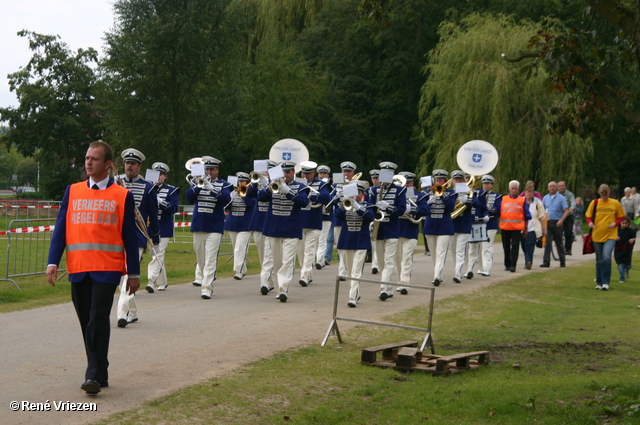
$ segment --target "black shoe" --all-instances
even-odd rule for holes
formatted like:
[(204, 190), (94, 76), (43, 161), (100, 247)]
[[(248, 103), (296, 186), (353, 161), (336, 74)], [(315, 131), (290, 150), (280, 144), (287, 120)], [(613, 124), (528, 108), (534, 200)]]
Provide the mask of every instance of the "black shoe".
[(571, 256), (572, 256), (572, 252), (569, 250), (570, 251), (566, 251), (566, 255)]
[(193, 286), (197, 286), (199, 287), (203, 285), (199, 282), (195, 282), (195, 280), (192, 284)]
[(454, 277), (453, 280), (455, 283), (461, 283), (461, 279), (457, 277)]
[(365, 263), (371, 263), (372, 261), (372, 256), (371, 254), (367, 254), (365, 259)]
[(148, 284), (145, 289), (146, 289), (148, 293), (154, 293), (154, 287), (150, 284)]
[(266, 295), (268, 294), (269, 290), (267, 287), (263, 286), (260, 289), (260, 291), (262, 295)]
[(346, 279), (342, 277), (341, 278), (340, 276), (339, 281), (346, 281)]
[(325, 266), (326, 266), (330, 265), (330, 261), (325, 259)]
[(372, 274), (378, 274), (378, 270), (379, 272), (378, 268), (374, 267), (373, 269), (372, 267)]
[(308, 286), (308, 282), (303, 279), (301, 279), (300, 278), (299, 283), (302, 287), (306, 287)]
[(203, 299), (209, 300), (211, 297), (211, 296), (206, 294), (202, 294), (201, 297)]
[(281, 293), (279, 297), (280, 302), (284, 303), (286, 302), (288, 298), (286, 293)]
[(128, 322), (126, 318), (119, 318), (117, 322), (117, 326), (121, 328), (125, 328), (127, 326)]
[(323, 266), (319, 263), (316, 263), (315, 266), (316, 269), (318, 270), (322, 269)]
[(548, 268), (551, 266), (547, 263), (544, 263), (540, 265), (540, 267), (544, 268)]
[(94, 395), (99, 393), (100, 391), (100, 385), (97, 381), (89, 379), (90, 380), (86, 380), (81, 386), (81, 389), (85, 391), (87, 394)]
[(394, 296), (393, 293), (389, 293), (391, 294), (388, 294), (388, 298), (392, 298)]
[(529, 260), (529, 262), (526, 262), (525, 265), (525, 269), (530, 270), (532, 266), (532, 264)]
[(434, 282), (433, 280), (432, 285), (437, 287), (438, 286), (440, 285), (441, 281), (438, 279), (434, 279)]
[(516, 271), (516, 267), (511, 267), (510, 270), (510, 272), (514, 273)]
[(505, 267), (505, 271), (510, 271), (511, 268), (509, 267)]
[(408, 294), (408, 290), (406, 288), (402, 288), (400, 292), (402, 295), (406, 295)]
[(472, 279), (474, 275), (472, 271), (469, 271), (465, 276), (465, 278), (470, 280)]
[(347, 305), (349, 306), (347, 307), (354, 308), (356, 307), (356, 303), (352, 301), (349, 301)]
[(560, 266), (560, 267), (564, 267), (567, 265), (565, 263), (561, 263)]
[(389, 299), (388, 293), (387, 295), (386, 291), (384, 291), (380, 293), (379, 298), (380, 300), (385, 301), (388, 297)]

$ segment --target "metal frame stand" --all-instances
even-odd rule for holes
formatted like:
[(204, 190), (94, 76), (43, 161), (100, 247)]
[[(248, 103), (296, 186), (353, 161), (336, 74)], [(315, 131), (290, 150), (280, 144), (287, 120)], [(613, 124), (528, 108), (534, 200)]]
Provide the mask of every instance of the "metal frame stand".
[(328, 340), (331, 335), (337, 335), (339, 343), (343, 343), (338, 324), (338, 320), (392, 327), (427, 332), (420, 347), (420, 351), (424, 352), (425, 348), (429, 348), (432, 354), (436, 354), (431, 330), (433, 315), (433, 309), (435, 294), (435, 288), (418, 285), (403, 284), (404, 287), (426, 290), (430, 291), (429, 312), (427, 328), (422, 328), (397, 324), (342, 317), (338, 316), (338, 311), (339, 291), (341, 279), (344, 279), (345, 282), (355, 280), (362, 282), (380, 285), (381, 284), (395, 285), (395, 283), (343, 276), (337, 276), (335, 290), (334, 298), (333, 317), (328, 329), (320, 346), (325, 346)]

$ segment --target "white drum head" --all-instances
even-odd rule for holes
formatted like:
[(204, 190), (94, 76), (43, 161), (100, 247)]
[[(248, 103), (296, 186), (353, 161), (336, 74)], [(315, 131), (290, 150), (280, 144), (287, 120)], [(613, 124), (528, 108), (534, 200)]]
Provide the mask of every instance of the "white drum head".
[(269, 159), (277, 162), (286, 161), (292, 161), (296, 163), (295, 171), (299, 172), (301, 168), (300, 163), (309, 160), (309, 154), (305, 145), (301, 142), (295, 139), (288, 138), (286, 139), (281, 139), (272, 146), (269, 155)]

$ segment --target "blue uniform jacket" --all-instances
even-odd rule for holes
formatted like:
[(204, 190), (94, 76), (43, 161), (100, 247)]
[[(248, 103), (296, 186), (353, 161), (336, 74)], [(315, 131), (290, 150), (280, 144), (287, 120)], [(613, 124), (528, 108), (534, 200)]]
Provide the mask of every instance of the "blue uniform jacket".
[(224, 228), (228, 231), (241, 232), (251, 231), (251, 222), (256, 202), (256, 198), (251, 198), (247, 196), (243, 197), (238, 195), (233, 200), (228, 208), (229, 212), (226, 219)]
[(398, 186), (394, 184), (376, 186), (371, 189), (371, 196), (370, 200), (372, 205), (376, 204), (378, 200), (389, 202), (389, 207), (381, 211), (386, 215), (380, 223), (378, 229), (377, 240), (395, 239), (399, 238), (400, 232), (399, 221), (399, 217), (405, 213), (406, 209), (406, 188)]
[(447, 190), (441, 197), (436, 197), (436, 201), (432, 204), (428, 204), (429, 196), (433, 194), (430, 189), (422, 192), (425, 196), (419, 199), (418, 204), (418, 210), (417, 215), (426, 217), (423, 228), (423, 234), (428, 235), (454, 235), (453, 221), (450, 213), (454, 210), (457, 196), (453, 190)]
[(256, 184), (252, 184), (248, 186), (246, 197), (247, 198), (256, 200), (256, 206), (253, 211), (250, 223), (250, 231), (263, 232), (265, 220), (268, 213), (269, 205), (269, 201), (265, 202), (257, 201), (257, 198), (259, 190)]
[(317, 207), (317, 205), (325, 205), (329, 203), (330, 199), (330, 193), (328, 189), (329, 185), (325, 182), (317, 178), (307, 183), (309, 184), (307, 185), (320, 193), (313, 193), (309, 192), (309, 205), (301, 209), (301, 213), (302, 229), (312, 229), (321, 230), (322, 228), (323, 214), (323, 207)]
[(363, 207), (360, 210), (347, 212), (339, 205), (336, 209), (336, 214), (345, 224), (342, 228), (337, 246), (338, 249), (351, 250), (367, 250), (371, 249), (371, 239), (369, 229), (369, 224), (374, 220), (375, 214), (373, 208), (365, 208), (369, 205), (365, 200), (359, 204)]
[[(138, 252), (137, 228), (135, 223), (134, 200), (133, 195), (130, 191), (126, 198), (125, 213), (121, 238), (124, 242), (125, 252), (134, 255), (126, 255), (126, 259), (127, 273), (131, 275), (139, 275), (140, 271)], [(70, 186), (68, 186), (63, 197), (51, 241), (48, 258), (48, 264), (59, 264), (66, 247), (66, 218), (68, 209), (69, 197), (69, 190)], [(68, 275), (69, 281), (73, 283), (81, 282), (86, 277), (87, 273), (90, 275), (91, 279), (97, 282), (108, 283), (118, 285), (122, 276), (120, 272), (111, 272), (97, 271), (95, 272), (74, 273)], [(115, 182), (109, 181), (108, 186), (111, 186)]]
[(473, 197), (467, 197), (466, 207), (463, 213), (453, 220), (454, 232), (462, 234), (470, 234), (472, 229), (472, 225), (474, 221), (474, 209), (482, 209), (482, 204), (475, 193)]
[(179, 188), (166, 184), (157, 185), (157, 190), (158, 198), (160, 198), (160, 202), (158, 202), (158, 218), (160, 230), (160, 236), (163, 238), (170, 238), (174, 236), (174, 220), (175, 214), (178, 210), (179, 202)]
[[(400, 238), (414, 239), (418, 239), (419, 229), (419, 223), (413, 223), (404, 214), (398, 218), (399, 234)], [(416, 219), (417, 205), (417, 201), (419, 197), (423, 196), (421, 193), (415, 192), (411, 198), (416, 205), (407, 204), (407, 209), (404, 213), (410, 213)], [(407, 202), (409, 201), (409, 197), (407, 196)]]
[(285, 195), (279, 193), (273, 194), (268, 187), (259, 191), (258, 196), (258, 201), (265, 202), (269, 202), (269, 207), (263, 231), (264, 236), (283, 238), (302, 238), (302, 225), (300, 215), (300, 209), (305, 207), (309, 204), (309, 199), (307, 195), (307, 190), (302, 190), (307, 186), (294, 180), (287, 184), (291, 191)]
[(216, 181), (212, 182), (213, 190), (201, 189), (194, 185), (189, 188), (186, 193), (187, 204), (195, 204), (193, 214), (191, 226), (191, 232), (224, 233), (225, 207), (229, 202), (231, 198), (230, 191), (232, 185), (227, 182), (217, 178)]
[(480, 221), (481, 217), (488, 216), (489, 220), (487, 223), (487, 230), (497, 230), (499, 227), (499, 222), (501, 207), (502, 195), (491, 191), (481, 191), (478, 198), (483, 208), (480, 209), (476, 209), (476, 221)]
[[(142, 217), (144, 223), (148, 223), (147, 232), (154, 245), (159, 244), (160, 240), (160, 232), (158, 220), (158, 211), (156, 187), (153, 183), (148, 182), (138, 175), (132, 179), (124, 178), (122, 180), (125, 186), (133, 195), (136, 206)], [(140, 229), (137, 229), (138, 247), (147, 247), (147, 240), (143, 233)]]

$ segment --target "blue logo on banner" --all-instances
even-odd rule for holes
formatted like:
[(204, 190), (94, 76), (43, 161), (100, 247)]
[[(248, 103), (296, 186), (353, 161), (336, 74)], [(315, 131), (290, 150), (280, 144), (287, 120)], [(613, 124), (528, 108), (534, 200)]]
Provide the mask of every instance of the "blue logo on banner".
[(473, 154), (472, 160), (476, 163), (480, 162), (482, 159), (482, 154)]
[(293, 155), (289, 152), (283, 152), (282, 157), (285, 161), (291, 160), (292, 156)]

